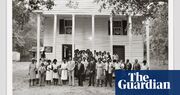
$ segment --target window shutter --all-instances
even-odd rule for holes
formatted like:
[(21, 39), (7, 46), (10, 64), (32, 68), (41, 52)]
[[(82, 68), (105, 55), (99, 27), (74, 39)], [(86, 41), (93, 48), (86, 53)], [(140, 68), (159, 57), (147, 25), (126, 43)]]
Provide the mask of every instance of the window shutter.
[(127, 20), (123, 20), (122, 24), (123, 28), (123, 35), (127, 35)]
[(110, 35), (110, 21), (108, 21), (108, 35)]
[(59, 22), (59, 34), (65, 34), (64, 21), (64, 19), (60, 19)]

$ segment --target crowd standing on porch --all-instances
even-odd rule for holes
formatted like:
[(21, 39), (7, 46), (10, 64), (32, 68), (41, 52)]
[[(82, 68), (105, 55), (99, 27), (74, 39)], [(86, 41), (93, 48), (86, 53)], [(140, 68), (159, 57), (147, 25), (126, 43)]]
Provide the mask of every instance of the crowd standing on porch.
[(42, 54), (40, 60), (40, 64), (37, 64), (37, 60), (33, 58), (31, 63), (29, 66), (29, 78), (30, 76), (29, 82), (29, 86), (35, 86), (40, 85), (38, 86), (53, 85), (67, 85), (67, 82), (69, 86), (75, 86), (75, 81), (77, 78), (78, 82), (78, 86), (83, 86), (83, 83), (88, 81), (88, 86), (103, 86), (107, 87), (108, 85), (112, 87), (114, 81), (115, 75), (115, 70), (148, 70), (149, 68), (147, 64), (146, 60), (144, 60), (141, 65), (136, 58), (134, 62), (134, 64), (130, 63), (129, 59), (126, 59), (126, 63), (124, 60), (119, 59), (119, 55), (115, 54), (111, 57), (109, 52), (103, 51), (94, 51), (94, 53), (89, 50), (90, 49), (84, 50), (78, 50), (78, 49), (74, 51), (74, 58), (69, 57), (68, 59), (63, 59), (62, 63), (61, 61), (60, 63), (57, 59), (51, 60), (47, 59), (44, 51)]

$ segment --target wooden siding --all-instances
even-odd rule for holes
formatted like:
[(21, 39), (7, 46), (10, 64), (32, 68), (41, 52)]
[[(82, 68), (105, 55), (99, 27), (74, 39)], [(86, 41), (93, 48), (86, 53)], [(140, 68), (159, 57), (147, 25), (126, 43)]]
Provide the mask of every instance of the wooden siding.
[(99, 13), (100, 5), (100, 4), (95, 3), (94, 0), (73, 0), (74, 2), (78, 2), (78, 7), (76, 8), (71, 8), (66, 5), (69, 1), (70, 0), (55, 0), (55, 5), (52, 10), (50, 10), (44, 9), (44, 14), (60, 14), (58, 13), (63, 14), (69, 14), (67, 13), (74, 14), (72, 13), (80, 14), (110, 14), (110, 11), (108, 10), (103, 10), (101, 11), (103, 12)]
[[(75, 19), (75, 49), (81, 49), (79, 50), (86, 49), (92, 49), (92, 40), (89, 39), (89, 36), (90, 38), (92, 34), (90, 33), (92, 32), (91, 25), (91, 17), (85, 16), (76, 16)], [(98, 51), (110, 51), (110, 37), (108, 34), (108, 22), (109, 18), (107, 17), (95, 17), (95, 28), (94, 47), (95, 45), (94, 49)], [(129, 42), (128, 35), (123, 35), (119, 36), (115, 35), (113, 37), (113, 45), (124, 45), (125, 47), (125, 59), (128, 59), (131, 53), (131, 55), (133, 60), (135, 59), (139, 59), (141, 62), (143, 59), (143, 42), (142, 37), (141, 35), (137, 36), (133, 35), (132, 40), (131, 52), (129, 52)], [(57, 26), (56, 45), (56, 56), (59, 61), (62, 59), (62, 44), (71, 44), (72, 42), (72, 35), (64, 34), (59, 34), (59, 19), (65, 18), (62, 16), (58, 16)], [(44, 34), (44, 46), (52, 46), (53, 40), (53, 19), (52, 17), (48, 17), (45, 22), (46, 28)], [(46, 54), (48, 58), (53, 59), (53, 53)], [(66, 17), (65, 19), (71, 19), (71, 17), (69, 18)]]

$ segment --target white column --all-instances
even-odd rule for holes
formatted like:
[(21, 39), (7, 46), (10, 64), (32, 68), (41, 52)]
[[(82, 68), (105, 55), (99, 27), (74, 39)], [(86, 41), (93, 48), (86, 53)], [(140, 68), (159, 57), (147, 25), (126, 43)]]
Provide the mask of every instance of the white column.
[(92, 51), (94, 56), (94, 41), (95, 29), (95, 18), (94, 17), (96, 16), (92, 15)]
[(53, 36), (53, 48), (54, 60), (56, 57), (56, 39), (57, 25), (57, 14), (54, 14), (54, 23)]
[(73, 13), (72, 18), (72, 58), (74, 58), (74, 54), (75, 46), (75, 15)]
[(146, 46), (147, 50), (146, 48), (147, 56), (147, 62), (149, 68), (150, 66), (150, 48), (149, 35), (149, 23), (150, 23), (149, 19), (147, 19), (146, 24)]
[(113, 18), (111, 14), (110, 16), (110, 51), (111, 59), (113, 56)]
[(132, 55), (132, 46), (131, 48), (132, 44), (132, 16), (130, 14), (128, 17), (128, 23), (129, 27), (128, 31), (129, 41), (129, 58), (130, 62), (133, 62)]
[(38, 12), (37, 17), (37, 64), (39, 67), (40, 61), (39, 63), (40, 59), (39, 61), (40, 57), (40, 26), (41, 28), (40, 19), (40, 14)]

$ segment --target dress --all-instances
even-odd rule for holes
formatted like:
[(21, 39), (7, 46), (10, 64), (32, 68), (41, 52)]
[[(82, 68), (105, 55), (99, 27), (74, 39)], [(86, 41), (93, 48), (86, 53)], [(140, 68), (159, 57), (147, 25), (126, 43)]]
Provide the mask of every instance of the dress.
[(35, 74), (36, 66), (36, 65), (31, 63), (29, 66), (29, 69), (30, 79), (35, 79), (36, 77), (36, 72)]
[(52, 65), (48, 65), (47, 67), (46, 76), (46, 80), (52, 80), (53, 76)]
[(61, 80), (67, 80), (68, 74), (67, 75), (68, 70), (67, 72), (67, 65), (69, 64), (65, 63), (62, 63), (61, 66), (62, 71), (61, 72)]
[(141, 70), (148, 70), (148, 66), (146, 65), (142, 65), (141, 68)]
[(102, 63), (98, 63), (96, 64), (97, 74), (96, 79), (103, 79), (103, 69), (104, 65)]
[(115, 70), (119, 70), (121, 66), (122, 65), (118, 62), (119, 63), (115, 63)]
[(58, 69), (57, 71), (58, 67), (57, 69), (58, 65), (59, 64), (55, 64), (51, 65), (53, 66), (53, 79), (58, 79), (59, 78), (58, 73)]

